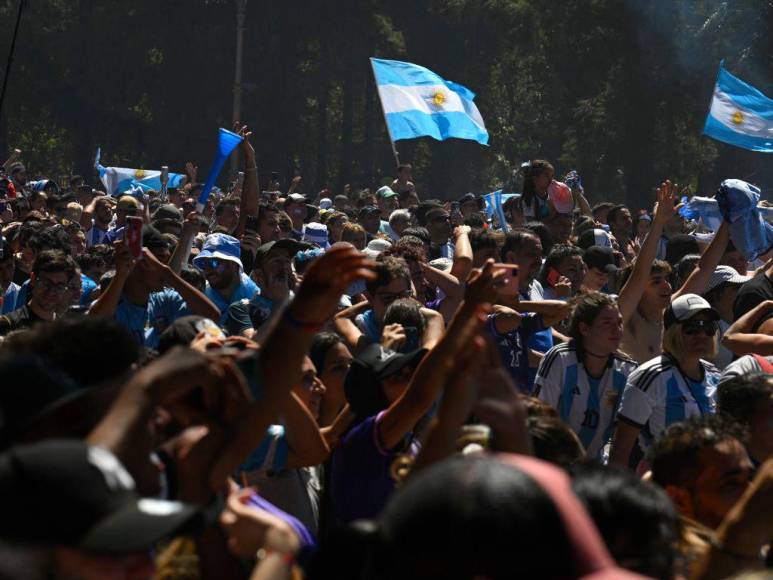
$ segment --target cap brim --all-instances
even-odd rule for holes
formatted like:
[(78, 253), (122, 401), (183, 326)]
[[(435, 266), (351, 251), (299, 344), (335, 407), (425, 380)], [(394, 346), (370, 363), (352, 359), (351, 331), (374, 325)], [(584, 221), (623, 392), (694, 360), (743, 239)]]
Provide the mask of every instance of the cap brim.
[(115, 513), (109, 516), (90, 529), (79, 541), (77, 547), (97, 554), (123, 554), (139, 552), (149, 549), (162, 540), (174, 535), (195, 533), (202, 530), (205, 523), (204, 514), (199, 508), (179, 502), (143, 498), (133, 501)]
[(395, 374), (405, 367), (413, 365), (418, 365), (425, 355), (427, 354), (428, 350), (423, 348), (411, 352), (399, 354), (389, 359), (383, 367), (377, 370), (379, 378), (383, 380)]
[(241, 268), (244, 268), (240, 259), (235, 257), (218, 251), (202, 250), (193, 260), (193, 265), (197, 267), (201, 260), (208, 259), (218, 259), (235, 263)]

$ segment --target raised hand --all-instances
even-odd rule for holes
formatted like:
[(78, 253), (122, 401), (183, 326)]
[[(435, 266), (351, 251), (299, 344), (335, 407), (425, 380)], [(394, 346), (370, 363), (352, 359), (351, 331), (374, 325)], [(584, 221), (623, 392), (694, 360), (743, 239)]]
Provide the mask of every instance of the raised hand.
[(297, 296), (289, 308), (294, 319), (309, 323), (323, 324), (336, 310), (341, 296), (352, 283), (358, 279), (375, 280), (374, 263), (351, 246), (337, 246), (329, 249), (325, 254), (313, 261), (307, 270), (298, 289)]
[(465, 294), (465, 299), (464, 306), (468, 307), (472, 306), (476, 306), (487, 303), (493, 303), (497, 298), (496, 288), (505, 283), (506, 283), (506, 271), (502, 269), (498, 270), (494, 268), (494, 261), (490, 258), (481, 269), (477, 269), (472, 271), (468, 279)]
[(560, 277), (554, 288), (556, 295), (561, 298), (567, 298), (571, 296), (571, 282), (568, 278), (564, 276), (560, 276)]
[(383, 329), (381, 342), (384, 347), (392, 350), (397, 351), (405, 344), (407, 337), (405, 330), (401, 324), (396, 323), (387, 325)]
[(244, 157), (248, 168), (255, 165), (255, 152), (253, 147), (248, 138), (253, 134), (248, 129), (247, 125), (243, 125), (238, 121), (236, 121), (233, 126), (233, 132), (242, 137), (242, 142), (238, 145)]
[(192, 162), (188, 161), (185, 165), (185, 171), (191, 183), (195, 183), (197, 178), (197, 166), (194, 166)]
[(656, 191), (657, 203), (655, 210), (654, 220), (661, 224), (667, 222), (675, 213), (679, 207), (678, 203), (679, 201), (678, 185), (665, 180)]

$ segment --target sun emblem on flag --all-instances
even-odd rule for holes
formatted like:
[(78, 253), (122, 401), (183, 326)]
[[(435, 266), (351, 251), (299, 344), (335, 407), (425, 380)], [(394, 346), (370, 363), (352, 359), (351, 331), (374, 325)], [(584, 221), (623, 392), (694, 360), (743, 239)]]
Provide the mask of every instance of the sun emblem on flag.
[(145, 170), (139, 169), (134, 172), (134, 177), (137, 179), (141, 179), (145, 177), (146, 177), (147, 173)]
[(733, 113), (732, 118), (732, 122), (737, 125), (741, 125), (744, 121), (744, 117), (743, 113), (739, 110), (738, 110)]
[(432, 96), (432, 100), (433, 104), (439, 107), (443, 105), (447, 99), (446, 96), (442, 91), (438, 90)]

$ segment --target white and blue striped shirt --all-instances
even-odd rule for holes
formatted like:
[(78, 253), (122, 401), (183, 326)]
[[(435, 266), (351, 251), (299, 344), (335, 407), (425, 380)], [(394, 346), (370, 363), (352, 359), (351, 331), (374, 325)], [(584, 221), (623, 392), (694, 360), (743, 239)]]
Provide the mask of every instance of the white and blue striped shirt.
[(670, 425), (693, 416), (714, 414), (716, 405), (716, 390), (722, 373), (712, 363), (700, 360), (703, 373), (702, 381), (696, 381), (689, 378), (682, 372), (674, 358), (667, 353), (663, 354), (642, 364), (629, 378), (624, 390), (618, 413), (619, 420), (629, 423), (640, 428), (639, 443), (643, 451), (647, 450), (654, 440)]
[(575, 432), (590, 456), (601, 458), (604, 447), (611, 439), (619, 398), (625, 386), (627, 378), (637, 367), (637, 363), (627, 356), (617, 353), (611, 355), (602, 377), (598, 379), (589, 376), (584, 366), (578, 359), (575, 340), (554, 346), (542, 359), (538, 369), (535, 384), (535, 394), (542, 401), (552, 406), (557, 410), (562, 421), (568, 424)]

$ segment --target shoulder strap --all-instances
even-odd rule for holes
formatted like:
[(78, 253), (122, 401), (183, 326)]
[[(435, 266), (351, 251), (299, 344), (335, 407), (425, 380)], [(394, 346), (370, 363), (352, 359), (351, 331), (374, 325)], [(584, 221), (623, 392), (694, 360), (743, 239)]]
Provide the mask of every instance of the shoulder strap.
[(762, 371), (767, 374), (773, 374), (773, 364), (767, 358), (755, 353), (751, 354), (760, 366)]

